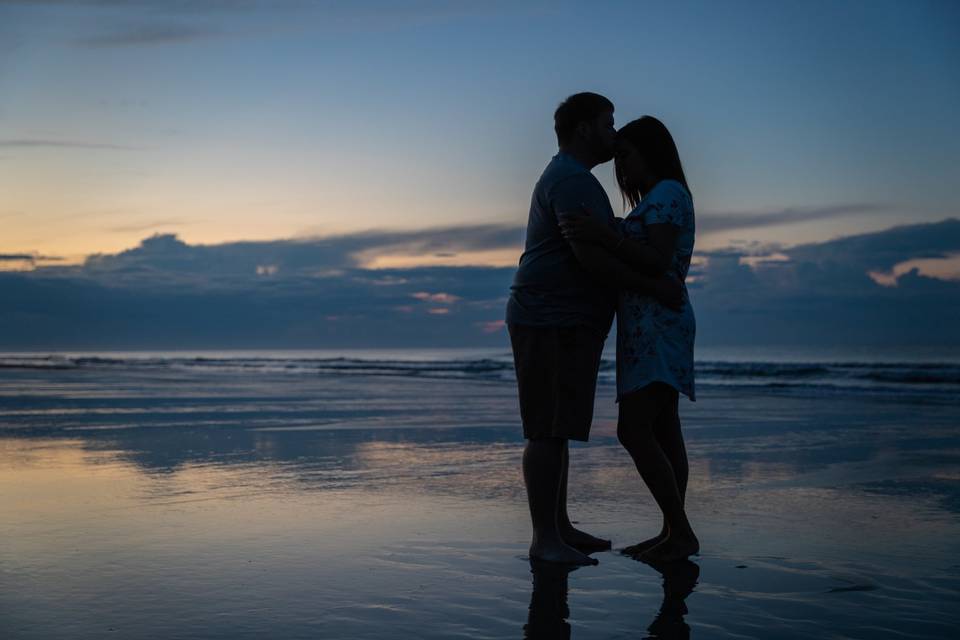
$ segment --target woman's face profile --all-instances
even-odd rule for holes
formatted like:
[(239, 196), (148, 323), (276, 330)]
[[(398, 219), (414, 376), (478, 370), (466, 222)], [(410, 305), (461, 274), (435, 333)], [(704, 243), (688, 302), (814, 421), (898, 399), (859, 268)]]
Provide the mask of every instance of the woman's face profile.
[(646, 169), (646, 164), (642, 156), (637, 149), (630, 141), (623, 139), (618, 139), (615, 151), (615, 160), (617, 173), (622, 177), (626, 184), (624, 186), (635, 188), (639, 186), (647, 172)]

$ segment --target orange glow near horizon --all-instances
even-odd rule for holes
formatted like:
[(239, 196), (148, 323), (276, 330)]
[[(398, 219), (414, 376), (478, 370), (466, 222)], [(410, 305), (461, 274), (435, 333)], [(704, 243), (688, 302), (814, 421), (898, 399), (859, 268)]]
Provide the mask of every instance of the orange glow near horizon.
[(946, 280), (960, 280), (960, 254), (955, 254), (942, 258), (925, 258), (909, 260), (899, 263), (887, 272), (872, 271), (867, 274), (878, 284), (889, 287), (896, 286), (898, 278), (914, 269), (921, 275)]
[(448, 254), (376, 254), (372, 252), (363, 252), (357, 256), (363, 268), (374, 269), (407, 268), (426, 266), (444, 266), (457, 267), (472, 266), (495, 267), (515, 267), (518, 263), (522, 248), (518, 247), (514, 249), (504, 249), (480, 251), (467, 251)]

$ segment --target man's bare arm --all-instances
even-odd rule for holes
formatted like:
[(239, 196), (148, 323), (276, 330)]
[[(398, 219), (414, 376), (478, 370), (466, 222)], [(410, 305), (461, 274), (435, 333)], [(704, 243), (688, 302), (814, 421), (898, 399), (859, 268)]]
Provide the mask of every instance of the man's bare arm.
[(571, 247), (579, 263), (597, 280), (599, 285), (627, 289), (655, 297), (668, 307), (677, 308), (682, 304), (680, 283), (675, 279), (662, 275), (657, 277), (644, 274), (630, 267), (597, 245), (580, 242), (570, 242)]
[(679, 230), (676, 226), (666, 223), (655, 224), (647, 227), (648, 235), (647, 241), (643, 242), (635, 240), (598, 221), (597, 217), (581, 212), (563, 212), (558, 219), (562, 233), (568, 241), (592, 244), (603, 248), (614, 257), (640, 271), (650, 275), (660, 275), (670, 268)]
[(617, 258), (647, 274), (656, 275), (664, 273), (671, 267), (678, 233), (678, 228), (670, 223), (652, 224), (647, 227), (648, 242), (644, 243), (625, 236), (621, 238), (611, 250), (612, 255)]

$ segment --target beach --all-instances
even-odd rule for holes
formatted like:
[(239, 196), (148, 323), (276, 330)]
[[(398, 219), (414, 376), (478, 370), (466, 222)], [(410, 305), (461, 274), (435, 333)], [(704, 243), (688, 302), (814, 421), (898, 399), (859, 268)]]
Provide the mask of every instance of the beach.
[(519, 465), (523, 445), (509, 355), (501, 351), (458, 352), (105, 354), (5, 354), (0, 360), (0, 636), (7, 638), (564, 638), (950, 638), (960, 620), (960, 561), (956, 556), (960, 534), (960, 366), (954, 361), (721, 359), (704, 362), (697, 403), (680, 402), (691, 465), (688, 510), (702, 544), (700, 557), (662, 572), (616, 551), (659, 530), (657, 509), (615, 437), (616, 408), (609, 361), (599, 384), (592, 440), (571, 449), (570, 513), (584, 530), (613, 539), (614, 551), (595, 554), (600, 564), (571, 571), (531, 566), (526, 556), (530, 525)]

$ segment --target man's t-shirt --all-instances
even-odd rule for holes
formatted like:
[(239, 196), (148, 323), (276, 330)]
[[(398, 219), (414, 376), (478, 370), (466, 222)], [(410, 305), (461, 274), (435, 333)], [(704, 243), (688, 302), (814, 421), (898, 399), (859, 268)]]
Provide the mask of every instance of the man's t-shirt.
[(510, 324), (561, 327), (584, 325), (598, 329), (606, 334), (610, 329), (617, 302), (617, 292), (614, 287), (602, 285), (579, 264), (567, 240), (563, 238), (558, 225), (557, 212), (571, 212), (585, 208), (613, 226), (615, 219), (606, 193), (596, 177), (583, 165), (567, 154), (558, 153), (547, 166), (536, 185), (531, 200), (525, 247), (515, 276), (507, 306), (506, 321)]

